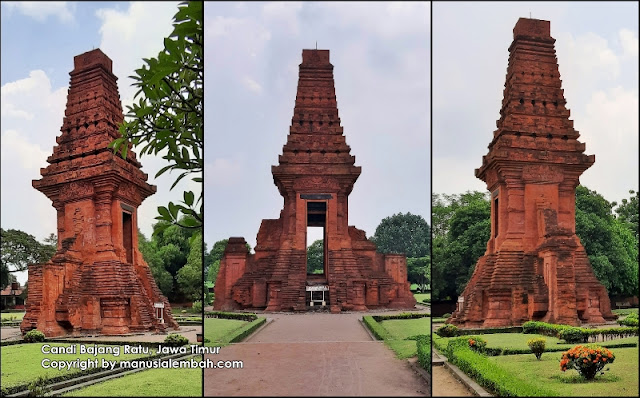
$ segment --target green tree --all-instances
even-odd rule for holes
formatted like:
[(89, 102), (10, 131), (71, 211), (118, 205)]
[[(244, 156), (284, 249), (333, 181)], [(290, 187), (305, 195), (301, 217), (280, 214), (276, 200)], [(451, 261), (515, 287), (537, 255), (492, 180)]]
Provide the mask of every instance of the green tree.
[(425, 257), (413, 258), (407, 258), (407, 263), (408, 279), (410, 283), (414, 283), (419, 286), (419, 290), (424, 291), (428, 290), (427, 287), (430, 282), (430, 271), (431, 265), (430, 260), (430, 256), (423, 256)]
[(377, 227), (374, 235), (371, 239), (377, 246), (378, 250), (383, 253), (395, 253), (404, 254), (408, 257), (415, 258), (426, 256), (430, 254), (430, 229), (428, 224), (422, 216), (409, 213), (399, 213), (392, 216), (384, 218)]
[(307, 274), (322, 274), (324, 271), (324, 263), (323, 259), (324, 253), (324, 249), (323, 240), (320, 239), (313, 242), (307, 249)]
[(486, 194), (476, 191), (457, 195), (435, 195), (432, 207), (434, 228), (433, 245), (432, 284), (431, 282), (433, 300), (443, 300), (454, 299), (462, 292), (474, 270), (476, 261), (486, 250), (486, 244), (490, 237), (490, 204)]
[(0, 260), (0, 276), (2, 288), (6, 287), (10, 283), (14, 280), (12, 272), (26, 271), (29, 264), (37, 264), (44, 263), (50, 260), (55, 253), (56, 247), (48, 243), (40, 243), (31, 235), (20, 230), (12, 229), (5, 230), (0, 228), (1, 253)]
[[(129, 148), (143, 146), (140, 155), (148, 154), (161, 155), (169, 164), (159, 170), (156, 177), (168, 172), (175, 171), (179, 173), (170, 189), (175, 187), (179, 181), (190, 175), (194, 181), (202, 184), (203, 158), (203, 80), (204, 74), (203, 61), (203, 2), (199, 1), (180, 2), (173, 24), (174, 30), (164, 41), (164, 48), (155, 58), (143, 59), (145, 65), (135, 70), (133, 86), (139, 89), (133, 99), (139, 101), (127, 107), (126, 121), (120, 127), (121, 138), (115, 139), (110, 145), (115, 151), (119, 151), (124, 159)], [(197, 199), (192, 191), (185, 191), (181, 202), (158, 207), (159, 215), (157, 219), (188, 228), (201, 228), (203, 219), (202, 191)], [(160, 224), (160, 228), (166, 228), (166, 224)]]
[(612, 210), (616, 204), (608, 201), (601, 195), (583, 186), (578, 186), (576, 190), (576, 232), (585, 248), (594, 271), (597, 277), (606, 288), (610, 296), (638, 296), (638, 239), (623, 217), (619, 218), (614, 217)]
[(186, 264), (177, 272), (177, 281), (180, 288), (184, 295), (193, 301), (200, 300), (202, 299), (203, 290), (203, 283), (202, 279), (203, 271), (202, 245), (203, 241), (201, 232), (197, 232), (192, 238), (190, 244), (190, 249)]
[(138, 230), (138, 235), (139, 249), (146, 263), (150, 266), (151, 272), (158, 287), (166, 297), (171, 297), (173, 289), (173, 277), (165, 268), (164, 262), (156, 243), (153, 239), (150, 241)]
[(626, 224), (634, 235), (637, 240), (639, 236), (639, 201), (640, 191), (636, 192), (633, 189), (628, 192), (631, 196), (629, 199), (623, 198), (620, 205), (615, 210), (618, 219), (622, 222)]
[[(146, 262), (150, 265), (152, 273), (158, 286), (171, 302), (178, 302), (190, 300), (193, 292), (186, 281), (195, 275), (193, 268), (197, 266), (194, 259), (202, 257), (201, 237), (201, 230), (180, 227), (167, 221), (160, 221), (153, 225), (154, 231), (150, 240), (146, 240), (142, 234), (139, 235), (139, 248)], [(182, 272), (182, 285), (178, 277), (181, 269), (188, 265), (190, 255), (192, 259), (190, 269)], [(196, 289), (200, 289), (202, 282), (202, 265), (200, 264), (199, 274)], [(199, 246), (194, 242), (199, 239)], [(193, 250), (197, 252), (192, 254)]]

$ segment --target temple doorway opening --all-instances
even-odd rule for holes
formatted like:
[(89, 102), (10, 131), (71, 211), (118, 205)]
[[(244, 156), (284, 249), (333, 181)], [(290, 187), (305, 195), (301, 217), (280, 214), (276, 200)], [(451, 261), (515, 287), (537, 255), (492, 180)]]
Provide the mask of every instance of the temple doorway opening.
[(126, 254), (126, 263), (133, 263), (133, 248), (132, 213), (125, 211), (122, 212), (123, 234), (123, 244)]
[[(327, 201), (306, 201), (307, 218), (306, 235), (307, 257), (307, 277), (305, 294), (308, 309), (316, 309), (328, 306), (327, 263), (326, 221)], [(319, 253), (315, 250), (308, 250), (316, 241), (321, 241), (321, 249)]]

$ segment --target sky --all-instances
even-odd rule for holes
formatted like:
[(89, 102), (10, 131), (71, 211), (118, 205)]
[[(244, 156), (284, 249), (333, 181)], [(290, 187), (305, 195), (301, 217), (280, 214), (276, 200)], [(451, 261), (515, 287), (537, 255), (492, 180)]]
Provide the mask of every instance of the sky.
[(417, 214), (428, 220), (430, 211), (429, 104), (429, 3), (306, 2), (302, 3), (206, 2), (205, 7), (205, 239), (209, 249), (219, 240), (242, 235), (253, 248), (261, 220), (278, 218), (284, 202), (273, 182), (270, 166), (277, 165), (291, 125), (302, 49), (330, 49), (330, 60), (334, 67), (335, 86), (339, 112), (347, 143), (362, 171), (349, 198), (349, 224), (364, 230), (369, 238), (382, 219), (400, 212)]
[[(31, 180), (40, 178), (40, 168), (47, 166), (46, 158), (51, 155), (56, 138), (60, 133), (66, 102), (69, 74), (73, 68), (73, 57), (98, 47), (113, 60), (113, 72), (118, 78), (119, 91), (125, 112), (127, 104), (131, 104), (135, 91), (128, 76), (143, 65), (142, 57), (155, 57), (163, 47), (163, 39), (172, 32), (172, 19), (177, 10), (177, 2), (45, 2), (2, 2), (1, 25), (1, 209), (1, 225), (3, 229), (18, 229), (28, 233), (41, 241), (51, 233), (56, 233), (56, 213), (48, 197), (31, 187)], [(167, 173), (154, 180), (155, 173), (167, 163), (149, 154), (138, 158), (149, 177), (148, 182), (157, 186), (158, 192), (145, 200), (138, 210), (139, 227), (145, 236), (150, 237), (158, 206), (182, 199), (183, 188), (200, 190), (200, 185), (181, 182), (172, 192), (168, 191), (175, 177)], [(17, 275), (20, 282), (26, 281), (26, 273)]]
[(509, 55), (508, 48), (513, 38), (513, 29), (519, 17), (531, 17), (550, 21), (551, 34), (556, 40), (555, 45), (562, 85), (575, 128), (580, 134), (579, 141), (586, 143), (586, 154), (595, 154), (595, 164), (585, 171), (580, 179), (581, 184), (603, 195), (607, 200), (620, 202), (624, 198), (629, 198), (629, 189), (638, 190), (638, 2), (592, 2), (550, 3), (546, 2), (482, 3), (466, 3), (434, 2), (433, 10), (433, 193), (457, 194), (470, 190), (486, 191), (486, 184), (475, 177), (474, 170), (480, 166), (496, 127), (503, 94)]

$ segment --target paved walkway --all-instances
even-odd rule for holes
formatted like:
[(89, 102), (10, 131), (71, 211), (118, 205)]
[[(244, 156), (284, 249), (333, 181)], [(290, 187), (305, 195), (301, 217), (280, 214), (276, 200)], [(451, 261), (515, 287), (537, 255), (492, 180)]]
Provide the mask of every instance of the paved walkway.
[(206, 356), (214, 360), (241, 360), (245, 363), (243, 369), (205, 369), (205, 396), (429, 396), (427, 383), (413, 371), (406, 360), (397, 359), (394, 353), (381, 342), (372, 339), (359, 321), (364, 313), (329, 314), (325, 313), (289, 314), (266, 314), (272, 322), (244, 342), (221, 348), (219, 354)]

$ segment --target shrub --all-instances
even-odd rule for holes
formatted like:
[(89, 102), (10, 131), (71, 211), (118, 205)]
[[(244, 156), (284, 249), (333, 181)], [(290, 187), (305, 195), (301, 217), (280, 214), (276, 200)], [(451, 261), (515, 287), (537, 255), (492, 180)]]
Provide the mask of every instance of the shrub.
[(34, 397), (41, 397), (46, 395), (51, 389), (47, 387), (48, 379), (42, 376), (40, 376), (35, 380), (28, 385), (28, 392), (27, 396)]
[(477, 336), (470, 336), (468, 339), (468, 343), (470, 348), (472, 349), (480, 352), (484, 352), (485, 347), (486, 349), (487, 342), (483, 339)]
[(33, 329), (25, 334), (23, 338), (23, 340), (27, 343), (43, 342), (45, 339), (45, 335), (37, 329)]
[(542, 338), (534, 338), (527, 341), (527, 344), (537, 359), (540, 360), (543, 353), (544, 353), (546, 345), (546, 339)]
[(454, 337), (458, 335), (459, 333), (458, 328), (454, 325), (448, 324), (438, 328), (435, 333), (442, 337)]
[(432, 314), (424, 313), (413, 313), (407, 312), (399, 314), (391, 315), (374, 315), (372, 316), (375, 321), (379, 322), (387, 320), (400, 319), (417, 319), (421, 318), (430, 317)]
[(635, 326), (635, 327), (639, 326), (638, 314), (636, 313), (631, 313), (623, 319), (617, 321), (619, 325), (624, 326)]
[(189, 340), (185, 337), (179, 334), (173, 333), (171, 333), (166, 337), (164, 341), (164, 345), (171, 347), (178, 347), (189, 344)]
[(581, 328), (575, 327), (567, 327), (559, 331), (558, 336), (559, 338), (564, 340), (568, 343), (582, 343), (587, 342), (588, 336), (590, 334)]
[(385, 328), (376, 321), (375, 317), (371, 316), (364, 316), (363, 321), (365, 325), (378, 340), (386, 340), (392, 337)]
[(423, 368), (429, 372), (431, 372), (431, 348), (430, 335), (417, 335), (416, 338), (416, 342), (418, 361), (419, 365)]
[(450, 313), (446, 313), (442, 315), (443, 316), (441, 317), (446, 319), (451, 317), (452, 315)]
[[(531, 384), (529, 381), (516, 378), (506, 370), (497, 366), (485, 356), (470, 349), (467, 337), (458, 337), (460, 338), (449, 339), (445, 353), (449, 361), (455, 365), (481, 385), (497, 396), (551, 396), (552, 392)], [(441, 342), (435, 343), (438, 339), (434, 337), (434, 345), (439, 345)]]
[(194, 313), (201, 313), (202, 311), (202, 301), (199, 301), (199, 300), (192, 303), (191, 312)]
[(568, 369), (575, 369), (584, 378), (588, 380), (592, 379), (607, 365), (614, 362), (615, 357), (611, 351), (600, 346), (591, 344), (593, 345), (578, 345), (563, 353), (562, 359), (560, 363), (561, 370), (564, 372)]
[(249, 322), (256, 320), (258, 318), (256, 314), (252, 313), (237, 313), (217, 311), (212, 311), (214, 312), (208, 311), (210, 312), (205, 312), (205, 318), (233, 319), (246, 321)]

